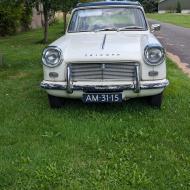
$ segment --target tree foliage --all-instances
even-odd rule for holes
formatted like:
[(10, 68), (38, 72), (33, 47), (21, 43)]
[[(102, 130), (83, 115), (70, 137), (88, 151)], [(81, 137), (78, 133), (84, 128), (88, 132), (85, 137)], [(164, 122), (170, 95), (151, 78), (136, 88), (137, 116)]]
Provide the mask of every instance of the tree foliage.
[(64, 16), (63, 15), (64, 23), (64, 33), (66, 29), (66, 18), (68, 11), (78, 3), (78, 0), (29, 0), (31, 1), (35, 4), (37, 5), (41, 4), (43, 7), (44, 26), (44, 37), (43, 42), (46, 43), (48, 42), (48, 34), (49, 22), (51, 18), (55, 13), (57, 11), (62, 11)]
[(177, 6), (176, 11), (177, 13), (181, 13), (181, 4), (179, 0), (177, 2)]
[(20, 22), (21, 22), (21, 26), (23, 31), (26, 31), (30, 29), (30, 25), (32, 20), (32, 5), (29, 1), (25, 0), (24, 2), (23, 0), (23, 9)]
[(158, 10), (158, 1), (156, 0), (140, 0), (140, 1), (142, 4), (145, 10), (145, 12), (150, 13), (159, 11)]
[[(150, 12), (156, 12), (158, 9), (158, 0), (138, 0), (143, 6), (146, 12), (152, 13)], [(84, 2), (90, 2), (97, 1), (99, 0), (81, 0), (79, 1), (83, 3)]]
[(75, 6), (78, 2), (78, 0), (58, 0), (60, 1), (59, 4), (60, 9), (63, 13), (64, 30), (64, 34), (66, 30), (67, 20), (67, 15), (70, 10), (74, 7), (75, 7)]
[[(17, 31), (18, 28), (21, 28), (23, 30), (28, 30), (31, 22), (32, 16), (32, 7), (35, 7), (39, 5), (42, 5), (43, 9), (44, 27), (44, 42), (47, 43), (48, 39), (48, 33), (49, 21), (56, 11), (62, 11), (63, 13), (64, 28), (63, 26), (64, 33), (66, 30), (66, 18), (69, 11), (79, 2), (88, 2), (97, 1), (95, 0), (8, 0), (10, 1), (4, 0), (0, 0), (0, 35), (13, 34)], [(157, 11), (158, 4), (158, 0), (139, 0), (139, 1), (144, 7), (146, 12), (153, 12)], [(181, 9), (179, 2), (178, 4), (178, 12), (180, 8)]]
[(0, 3), (0, 35), (2, 36), (14, 34), (19, 29), (25, 30), (29, 29), (29, 26), (31, 22), (32, 16), (32, 10), (31, 6), (27, 6), (26, 1), (22, 0), (8, 0), (10, 1), (5, 0), (1, 0)]

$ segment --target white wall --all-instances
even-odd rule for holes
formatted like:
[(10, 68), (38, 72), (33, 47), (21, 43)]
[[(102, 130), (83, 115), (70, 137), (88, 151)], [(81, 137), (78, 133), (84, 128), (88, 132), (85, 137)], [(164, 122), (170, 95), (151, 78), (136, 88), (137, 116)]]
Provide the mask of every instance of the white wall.
[[(158, 13), (161, 14), (166, 13), (170, 13), (172, 11), (170, 10), (159, 10)], [(190, 14), (190, 10), (182, 10), (181, 13), (184, 14)], [(175, 13), (175, 12), (176, 11), (172, 12)]]
[(158, 13), (162, 14), (168, 12), (165, 10), (159, 10)]
[(190, 14), (190, 10), (182, 10), (182, 12), (180, 13), (186, 14)]

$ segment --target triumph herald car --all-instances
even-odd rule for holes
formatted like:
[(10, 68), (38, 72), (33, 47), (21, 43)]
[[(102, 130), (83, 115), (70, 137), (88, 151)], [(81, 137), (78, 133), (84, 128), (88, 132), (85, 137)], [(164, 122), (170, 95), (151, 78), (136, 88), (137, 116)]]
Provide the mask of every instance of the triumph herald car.
[(163, 91), (169, 82), (166, 78), (166, 71), (165, 50), (153, 34), (153, 31), (158, 31), (161, 25), (153, 24), (150, 28), (147, 22), (143, 8), (138, 2), (126, 1), (120, 2), (116, 1), (110, 2), (98, 2), (78, 4), (71, 14), (71, 18), (65, 35), (52, 43), (44, 50), (42, 56), (44, 75), (44, 79), (41, 83), (41, 87), (46, 90), (49, 98), (49, 103), (52, 108), (61, 108), (65, 98), (77, 98), (86, 103), (99, 102), (103, 103), (110, 102), (121, 102), (132, 98), (143, 97), (147, 97), (149, 103), (153, 106), (160, 107), (162, 103)]

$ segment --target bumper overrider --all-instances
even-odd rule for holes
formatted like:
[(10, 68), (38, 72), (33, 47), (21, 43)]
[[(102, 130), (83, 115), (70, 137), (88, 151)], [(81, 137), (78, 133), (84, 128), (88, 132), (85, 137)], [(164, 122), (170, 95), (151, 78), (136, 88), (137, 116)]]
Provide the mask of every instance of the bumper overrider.
[(119, 82), (116, 84), (112, 84), (105, 82), (92, 82), (91, 81), (90, 86), (88, 82), (73, 82), (71, 79), (71, 74), (70, 76), (71, 71), (69, 65), (67, 68), (67, 78), (66, 82), (57, 82), (47, 81), (45, 80), (41, 82), (41, 86), (43, 89), (50, 90), (64, 90), (68, 92), (66, 93), (72, 94), (74, 90), (75, 91), (85, 91), (83, 92), (90, 91), (115, 91), (119, 91), (132, 90), (136, 93), (140, 93), (141, 90), (159, 89), (163, 89), (169, 85), (169, 81), (167, 79), (150, 81), (140, 81), (140, 77), (139, 66), (137, 65), (135, 70), (136, 74), (136, 77), (134, 81), (128, 82), (130, 81), (124, 82)]

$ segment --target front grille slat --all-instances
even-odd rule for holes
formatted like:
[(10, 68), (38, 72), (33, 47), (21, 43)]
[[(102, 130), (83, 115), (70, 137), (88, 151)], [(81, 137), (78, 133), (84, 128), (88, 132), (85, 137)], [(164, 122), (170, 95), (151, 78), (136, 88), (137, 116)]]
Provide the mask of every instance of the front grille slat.
[(71, 80), (74, 81), (134, 81), (135, 77), (135, 68), (137, 64), (137, 63), (133, 62), (135, 63), (129, 62), (131, 63), (74, 63), (70, 64), (71, 72)]
[(76, 75), (78, 76), (74, 75), (73, 78), (77, 77), (78, 78), (98, 78), (98, 76), (101, 80), (102, 75), (101, 74), (98, 74), (94, 75)]
[(133, 70), (129, 71), (131, 70), (115, 70), (107, 69), (104, 71), (104, 73), (108, 73), (113, 74), (111, 73), (115, 74), (113, 73), (124, 74), (130, 74), (135, 72)]
[(89, 70), (84, 70), (78, 69), (80, 70), (72, 70), (72, 73), (75, 74), (79, 74), (80, 73), (81, 74), (90, 73), (88, 74), (93, 73), (91, 74), (96, 73), (100, 73), (103, 71), (101, 69), (97, 70), (99, 69)]

